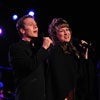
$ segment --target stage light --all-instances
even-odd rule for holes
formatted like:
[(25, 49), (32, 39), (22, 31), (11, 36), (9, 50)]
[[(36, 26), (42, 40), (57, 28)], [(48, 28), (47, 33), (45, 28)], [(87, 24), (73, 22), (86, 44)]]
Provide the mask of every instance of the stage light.
[(12, 70), (12, 68), (10, 67), (6, 67), (0, 66), (0, 69)]
[(4, 35), (3, 34), (3, 31), (1, 27), (0, 29), (0, 36)]
[(4, 87), (3, 86), (3, 84), (0, 80), (0, 88)]
[(16, 15), (13, 15), (12, 18), (13, 20), (17, 20), (18, 19), (18, 15), (14, 14)]
[(28, 13), (28, 15), (33, 16), (34, 18), (35, 14), (35, 11), (34, 10), (30, 10)]

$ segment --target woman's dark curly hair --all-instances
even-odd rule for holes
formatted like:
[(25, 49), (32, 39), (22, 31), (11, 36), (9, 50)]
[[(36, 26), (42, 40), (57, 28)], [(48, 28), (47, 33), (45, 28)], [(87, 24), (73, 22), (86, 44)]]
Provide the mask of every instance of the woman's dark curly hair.
[[(61, 42), (57, 39), (56, 34), (57, 30), (59, 30), (61, 28), (65, 27), (69, 28), (70, 33), (72, 34), (72, 32), (67, 21), (62, 18), (54, 18), (49, 26), (48, 31), (49, 34), (52, 39), (52, 40), (54, 44), (54, 45), (58, 43), (59, 43)], [(64, 44), (61, 45), (61, 47), (63, 50), (65, 54), (69, 54), (74, 53), (79, 59), (79, 53), (76, 48), (72, 43), (72, 40), (70, 40), (67, 46)]]
[(49, 26), (48, 30), (49, 34), (51, 37), (54, 43), (55, 42), (57, 41), (56, 33), (57, 29), (58, 31), (60, 27), (61, 28), (65, 27), (69, 28), (70, 32), (72, 31), (70, 30), (68, 22), (62, 18), (54, 18)]

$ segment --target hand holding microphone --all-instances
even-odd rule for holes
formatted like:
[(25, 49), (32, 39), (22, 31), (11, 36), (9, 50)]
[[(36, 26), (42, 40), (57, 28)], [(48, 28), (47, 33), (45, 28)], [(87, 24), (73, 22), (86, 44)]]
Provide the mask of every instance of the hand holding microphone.
[(77, 45), (80, 51), (80, 52), (84, 52), (84, 55), (85, 59), (88, 59), (88, 55), (89, 57), (88, 53), (90, 52), (94, 52), (94, 49), (92, 43), (88, 43), (87, 41), (78, 39), (76, 38), (72, 38), (74, 44)]
[(89, 48), (92, 47), (92, 43), (89, 43), (84, 40), (81, 40), (74, 37), (72, 37), (73, 42), (74, 44), (78, 44), (80, 46), (85, 48)]
[(43, 41), (42, 47), (45, 49), (48, 49), (53, 43), (49, 35), (50, 34), (41, 33), (40, 37), (42, 37)]
[(42, 47), (45, 49), (48, 49), (53, 42), (52, 41), (49, 37), (43, 37), (43, 43)]

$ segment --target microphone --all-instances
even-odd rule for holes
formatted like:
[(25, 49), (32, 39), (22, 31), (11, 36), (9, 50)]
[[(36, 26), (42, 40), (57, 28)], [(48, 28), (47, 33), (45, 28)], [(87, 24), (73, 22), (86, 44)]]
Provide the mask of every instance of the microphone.
[(92, 45), (92, 43), (82, 43), (82, 40), (78, 39), (79, 38), (72, 37), (72, 40), (73, 44), (79, 44), (77, 45), (81, 44), (83, 47), (87, 48), (90, 48)]
[(42, 33), (38, 36), (41, 38), (45, 37), (49, 37), (50, 38), (49, 34)]
[(91, 42), (90, 44), (83, 43), (82, 46), (86, 48), (90, 48), (92, 46)]
[[(42, 38), (42, 42), (43, 42), (43, 38), (48, 37), (52, 40), (49, 34), (47, 33), (48, 34), (42, 33), (40, 34), (40, 38)], [(53, 49), (54, 48), (54, 44), (52, 42), (49, 47), (49, 48)]]

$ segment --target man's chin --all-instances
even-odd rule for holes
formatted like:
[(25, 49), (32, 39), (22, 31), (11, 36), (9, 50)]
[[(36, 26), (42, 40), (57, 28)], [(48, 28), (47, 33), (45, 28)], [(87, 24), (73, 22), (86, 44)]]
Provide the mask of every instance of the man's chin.
[(30, 38), (38, 38), (38, 36), (27, 36)]
[(38, 35), (33, 35), (30, 37), (36, 37), (37, 39)]
[(32, 36), (37, 38), (39, 36), (37, 35)]

